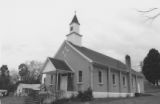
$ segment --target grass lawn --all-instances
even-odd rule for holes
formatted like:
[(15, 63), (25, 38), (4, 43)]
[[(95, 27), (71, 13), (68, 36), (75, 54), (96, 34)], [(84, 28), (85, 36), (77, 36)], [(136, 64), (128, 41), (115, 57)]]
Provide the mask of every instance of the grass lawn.
[(127, 98), (97, 98), (99, 99), (95, 99), (93, 100), (88, 102), (74, 101), (70, 101), (67, 103), (65, 104), (108, 104), (108, 102), (110, 102), (120, 100), (125, 99)]
[[(24, 104), (24, 98), (26, 97), (22, 97), (8, 96), (10, 97), (6, 97), (0, 98), (2, 102), (2, 104)], [(103, 98), (99, 99), (95, 99), (87, 103), (92, 104), (106, 104), (106, 102), (109, 102), (118, 100), (127, 99), (125, 98)], [(68, 101), (70, 102), (65, 102), (65, 104), (84, 104), (84, 102), (78, 101)]]
[[(94, 99), (93, 101), (87, 102), (73, 101), (65, 102), (65, 104), (160, 104), (160, 95), (155, 95), (157, 96), (147, 96), (141, 97), (125, 98), (108, 98)], [(0, 98), (2, 100), (2, 104), (24, 104), (24, 97), (13, 97), (9, 96), (11, 97), (6, 97)]]
[[(114, 101), (107, 103), (107, 104), (160, 104), (160, 96), (146, 96), (144, 97), (138, 97), (126, 99), (115, 101)], [(100, 103), (102, 104), (106, 104), (106, 103)]]
[(17, 97), (13, 96), (10, 96), (6, 97), (1, 97), (0, 99), (2, 104), (24, 104), (24, 97)]
[(105, 98), (101, 99), (96, 99), (92, 101), (86, 103), (82, 102), (72, 102), (72, 101), (66, 104), (160, 104), (160, 95), (155, 95), (157, 96), (146, 96), (138, 97), (124, 98), (107, 98), (103, 99)]

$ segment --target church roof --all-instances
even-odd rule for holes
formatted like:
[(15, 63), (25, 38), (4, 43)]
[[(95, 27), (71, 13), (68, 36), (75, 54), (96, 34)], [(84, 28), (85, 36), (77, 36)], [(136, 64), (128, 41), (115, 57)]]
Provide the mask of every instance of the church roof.
[[(93, 65), (98, 67), (105, 68), (109, 66), (112, 68), (116, 68), (116, 69), (128, 72), (130, 71), (128, 70), (126, 65), (120, 61), (118, 60), (103, 54), (90, 49), (85, 47), (75, 45), (70, 42), (69, 42), (71, 45), (83, 54), (89, 58), (93, 61)], [(138, 72), (133, 69), (131, 69), (131, 71), (132, 73), (137, 75), (139, 76), (143, 76), (142, 73)]]
[(108, 66), (106, 65), (113, 66), (114, 68), (123, 69), (127, 69), (126, 65), (120, 61), (105, 55), (90, 49), (85, 47), (75, 45), (70, 42), (69, 43), (73, 46), (79, 51), (92, 60), (94, 65), (97, 66)]
[(80, 24), (77, 18), (76, 14), (75, 14), (70, 24), (71, 26), (72, 23), (76, 23), (80, 25)]
[(52, 58), (49, 57), (49, 59), (55, 67), (57, 69), (67, 71), (71, 71), (71, 70), (67, 64), (63, 61), (58, 59)]

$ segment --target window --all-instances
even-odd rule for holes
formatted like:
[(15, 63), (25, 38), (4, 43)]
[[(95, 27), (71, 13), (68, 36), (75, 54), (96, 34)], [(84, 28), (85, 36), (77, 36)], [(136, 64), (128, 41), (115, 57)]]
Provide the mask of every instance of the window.
[(70, 31), (74, 30), (73, 29), (73, 27), (70, 27)]
[(132, 78), (132, 86), (134, 89), (135, 85), (135, 81), (133, 77)]
[(82, 71), (79, 71), (78, 76), (79, 76), (78, 81), (78, 82), (82, 82)]
[(51, 84), (53, 84), (53, 75), (51, 75)]
[(113, 84), (115, 85), (116, 83), (115, 74), (112, 75)]
[(122, 79), (123, 79), (123, 84), (125, 87), (126, 83), (126, 79), (124, 75)]
[(102, 83), (102, 72), (100, 70), (98, 73), (99, 83)]

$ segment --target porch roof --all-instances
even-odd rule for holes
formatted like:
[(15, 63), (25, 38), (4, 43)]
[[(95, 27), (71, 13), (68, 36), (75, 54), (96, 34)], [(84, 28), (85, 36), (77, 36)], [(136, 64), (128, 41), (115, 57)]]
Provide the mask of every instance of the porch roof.
[(61, 73), (74, 73), (72, 71), (68, 71), (59, 69), (55, 71), (50, 71), (42, 73), (44, 74), (51, 74), (49, 75), (53, 74), (56, 74), (56, 72)]
[[(68, 72), (72, 72), (72, 71), (68, 65), (62, 60), (57, 59), (49, 57), (50, 58), (48, 58), (55, 67), (57, 71), (62, 72), (62, 71), (65, 72), (63, 71)], [(51, 72), (52, 72), (52, 71), (51, 70)]]

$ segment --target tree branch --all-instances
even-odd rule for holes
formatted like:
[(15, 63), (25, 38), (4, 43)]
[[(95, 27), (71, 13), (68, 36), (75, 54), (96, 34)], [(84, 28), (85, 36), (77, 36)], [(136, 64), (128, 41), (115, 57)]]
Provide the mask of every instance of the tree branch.
[(144, 11), (138, 10), (138, 12), (146, 13), (149, 12), (153, 11), (159, 8), (151, 8), (151, 9)]
[[(153, 12), (159, 8), (152, 8), (150, 9), (145, 11), (139, 10), (137, 11), (144, 14), (143, 15), (147, 18), (146, 22), (147, 21), (151, 20), (152, 21), (159, 17), (160, 15), (160, 11), (157, 13), (155, 13)], [(153, 16), (149, 16), (149, 13), (154, 13)]]

